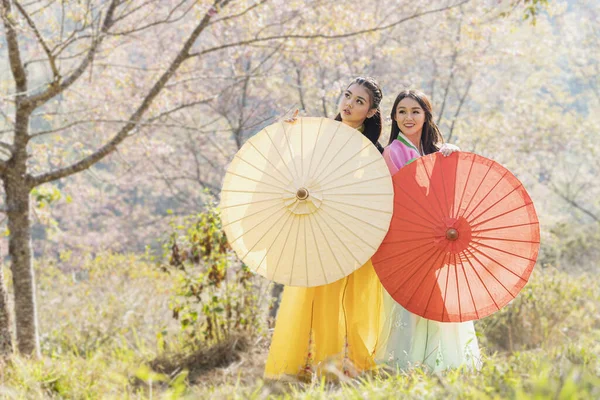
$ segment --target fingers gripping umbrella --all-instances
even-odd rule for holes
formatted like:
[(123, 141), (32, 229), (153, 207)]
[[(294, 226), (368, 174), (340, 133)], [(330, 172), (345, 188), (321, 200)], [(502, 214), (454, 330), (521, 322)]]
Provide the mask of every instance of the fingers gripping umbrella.
[(425, 318), (445, 322), (457, 322), (482, 318), (498, 310), (514, 298), (526, 283), (535, 264), (540, 244), (539, 224), (533, 203), (520, 181), (501, 165), (491, 160), (471, 153), (457, 152), (445, 158), (439, 153), (422, 157), (401, 169), (393, 178), (395, 194), (394, 213), (388, 234), (373, 259), (373, 264), (385, 288), (396, 301), (408, 310)]
[(274, 281), (288, 285), (309, 287), (326, 284), (343, 278), (364, 264), (374, 253), (386, 234), (391, 217), (393, 198), (392, 182), (384, 160), (369, 140), (356, 130), (336, 121), (323, 118), (300, 118), (294, 123), (280, 122), (267, 127), (249, 139), (235, 156), (226, 173), (221, 194), (222, 224), (231, 246), (243, 262), (256, 272)]

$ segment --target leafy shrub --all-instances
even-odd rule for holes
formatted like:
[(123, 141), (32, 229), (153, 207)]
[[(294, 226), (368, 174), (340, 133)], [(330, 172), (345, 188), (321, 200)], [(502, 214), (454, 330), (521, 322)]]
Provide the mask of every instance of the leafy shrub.
[(225, 340), (233, 334), (243, 333), (251, 337), (261, 332), (265, 321), (264, 295), (268, 285), (263, 279), (255, 277), (247, 267), (239, 261), (230, 247), (221, 226), (219, 211), (216, 207), (209, 205), (203, 213), (184, 218), (177, 223), (174, 219), (171, 223), (172, 230), (163, 246), (165, 256), (160, 268), (165, 272), (177, 277), (178, 283), (171, 306), (174, 318), (179, 321), (182, 332), (190, 345), (212, 345)]
[(515, 351), (556, 345), (574, 340), (580, 335), (599, 328), (598, 318), (589, 318), (600, 312), (600, 286), (596, 280), (589, 279), (589, 275), (579, 277), (575, 277), (551, 268), (542, 269), (538, 267), (533, 273), (529, 282), (517, 297), (510, 304), (491, 316), (476, 322), (476, 328), (481, 338), (481, 344), (492, 351)]
[(590, 272), (598, 272), (597, 265), (597, 260), (600, 259), (600, 224), (596, 223), (583, 224), (571, 221), (563, 221), (557, 223), (549, 229), (543, 232), (542, 244), (538, 262), (539, 265), (550, 265), (573, 272), (589, 271)]

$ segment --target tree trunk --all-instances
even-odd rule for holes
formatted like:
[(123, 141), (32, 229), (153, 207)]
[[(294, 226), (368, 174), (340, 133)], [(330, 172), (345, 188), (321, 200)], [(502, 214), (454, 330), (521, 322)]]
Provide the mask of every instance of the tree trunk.
[(8, 220), (9, 238), (9, 253), (11, 260), (11, 268), (13, 277), (15, 317), (16, 321), (16, 334), (18, 349), (21, 354), (39, 356), (39, 346), (35, 297), (34, 273), (32, 262), (31, 228), (30, 213), (30, 188), (24, 178), (25, 174), (20, 174), (12, 172), (4, 177)]
[(13, 340), (11, 330), (11, 324), (12, 326), (8, 304), (8, 298), (5, 285), (3, 269), (0, 264), (0, 360), (9, 357), (13, 352)]

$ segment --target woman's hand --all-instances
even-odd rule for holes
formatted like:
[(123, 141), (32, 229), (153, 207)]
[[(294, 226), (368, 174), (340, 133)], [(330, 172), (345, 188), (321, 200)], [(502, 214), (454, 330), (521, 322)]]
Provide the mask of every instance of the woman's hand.
[(285, 119), (284, 122), (294, 124), (297, 120), (299, 118), (297, 118), (299, 111), (299, 109), (296, 109), (292, 116), (292, 117)]
[(443, 143), (439, 150), (442, 154), (446, 157), (453, 153), (454, 152), (460, 151), (460, 149), (458, 146), (447, 143)]

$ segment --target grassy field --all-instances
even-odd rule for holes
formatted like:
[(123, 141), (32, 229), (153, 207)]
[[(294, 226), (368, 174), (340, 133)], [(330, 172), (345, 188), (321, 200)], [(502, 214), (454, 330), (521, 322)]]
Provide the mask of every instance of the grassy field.
[(36, 361), (16, 356), (2, 367), (0, 374), (0, 398), (139, 399), (162, 398), (298, 398), (302, 399), (337, 398), (394, 398), (553, 399), (600, 398), (600, 285), (593, 275), (572, 276), (549, 268), (536, 270), (530, 282), (517, 299), (502, 311), (475, 324), (485, 355), (484, 367), (478, 372), (455, 370), (433, 375), (418, 369), (410, 371), (385, 371), (356, 379), (342, 378), (337, 384), (316, 380), (310, 384), (265, 382), (261, 379), (268, 348), (270, 331), (265, 321), (252, 335), (232, 334), (215, 342), (217, 347), (205, 345), (200, 341), (191, 346), (179, 320), (173, 319), (174, 294), (180, 286), (180, 277), (163, 272), (153, 263), (133, 255), (104, 254), (87, 260), (73, 260), (66, 256), (58, 263), (41, 263), (37, 265), (39, 313), (43, 357)]

